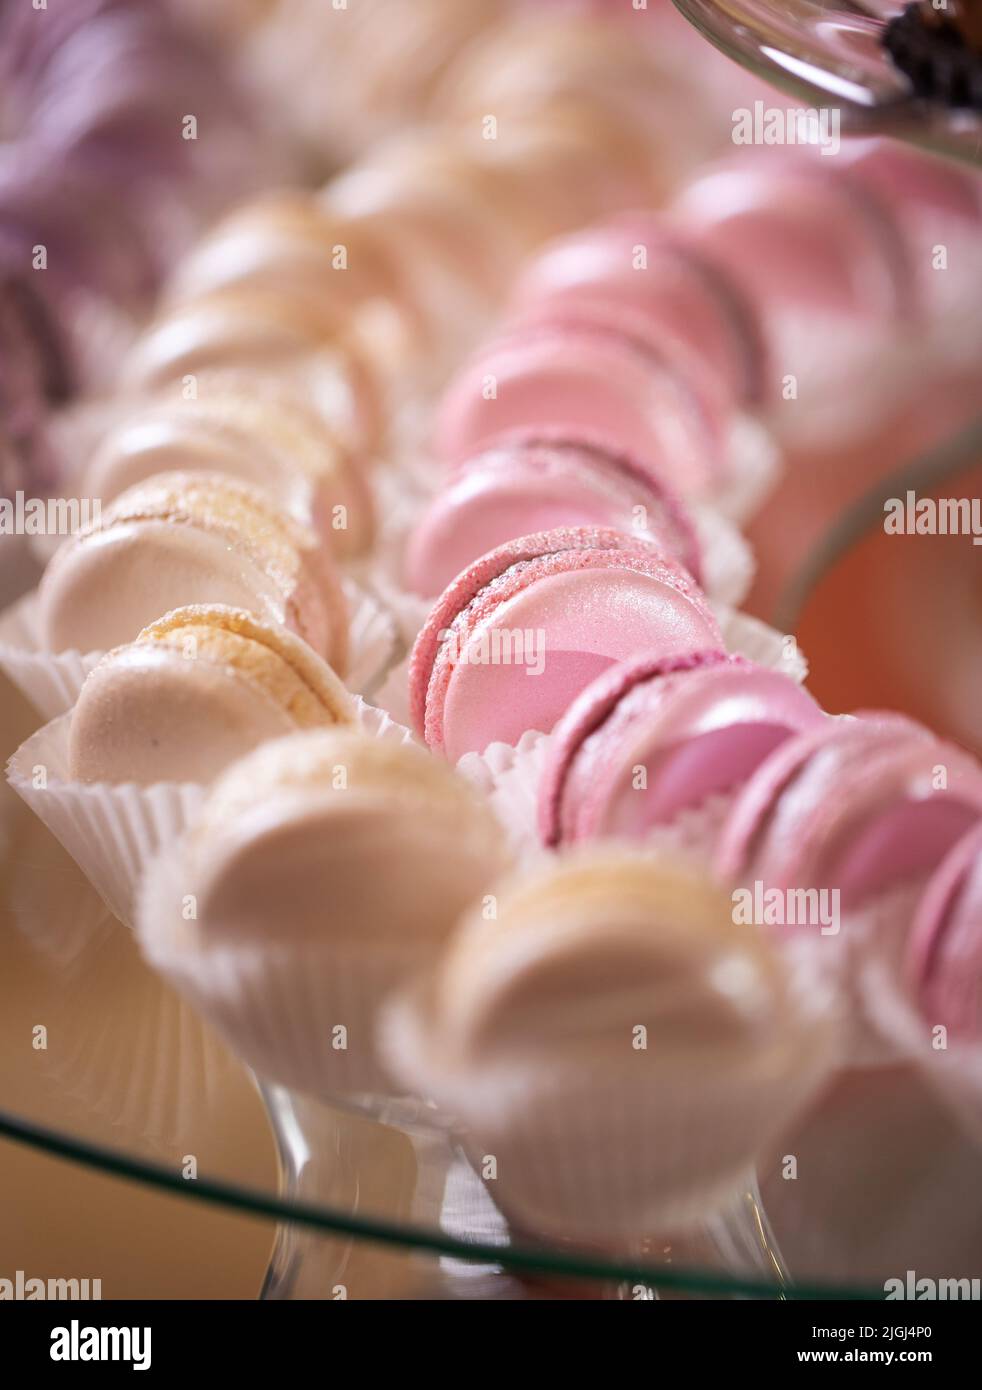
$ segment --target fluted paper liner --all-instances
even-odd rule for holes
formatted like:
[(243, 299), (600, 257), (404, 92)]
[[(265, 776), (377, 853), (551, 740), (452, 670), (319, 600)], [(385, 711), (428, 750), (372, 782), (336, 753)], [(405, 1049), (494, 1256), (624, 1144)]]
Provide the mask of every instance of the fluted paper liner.
[(176, 839), (202, 801), (206, 788), (200, 784), (159, 783), (145, 787), (132, 784), (85, 784), (69, 778), (69, 738), (71, 714), (64, 714), (41, 728), (25, 742), (9, 760), (6, 777), (11, 785), (72, 856), (112, 913), (128, 926), (133, 924), (136, 884), (142, 869), (162, 845)]
[[(806, 1106), (832, 1065), (834, 1036), (826, 1003), (818, 992), (802, 998), (801, 1017), (809, 1020), (796, 1038), (787, 1040), (788, 1054), (779, 1067), (770, 1053), (759, 1065), (749, 1065), (740, 1081), (699, 1064), (676, 1070), (657, 1067), (657, 1093), (627, 1065), (612, 1076), (610, 1067), (553, 1064), (523, 1067), (513, 1055), (490, 1068), (463, 1069), (428, 1032), (428, 982), (425, 978), (401, 993), (382, 1013), (379, 1048), (399, 1078), (451, 1116), (466, 1116), (457, 1127), (464, 1147), (479, 1171), (487, 1155), (496, 1159), (495, 1201), (515, 1225), (551, 1237), (629, 1246), (655, 1231), (686, 1231), (729, 1206), (738, 1194), (757, 1154)], [(632, 1053), (630, 1029), (625, 1027), (625, 1055)], [(643, 1068), (646, 1053), (633, 1054)]]
[(72, 709), (86, 676), (103, 655), (101, 651), (85, 653), (72, 650), (59, 653), (48, 652), (39, 646), (37, 638), (37, 590), (24, 596), (0, 614), (0, 668), (46, 721), (51, 720)]
[[(110, 910), (124, 925), (134, 926), (137, 884), (143, 871), (162, 847), (174, 843), (183, 833), (204, 800), (208, 788), (204, 784), (159, 782), (145, 787), (134, 784), (84, 783), (70, 779), (68, 754), (71, 714), (66, 714), (43, 726), (16, 751), (7, 764), (7, 781), (67, 850)], [(384, 713), (356, 697), (355, 715), (358, 726), (373, 736), (403, 742), (414, 742), (412, 733)]]
[[(0, 614), (0, 667), (45, 720), (52, 720), (72, 709), (86, 676), (104, 654), (101, 650), (87, 653), (71, 650), (55, 653), (44, 650), (38, 642), (37, 593), (35, 589)], [(344, 588), (349, 607), (350, 657), (346, 685), (357, 694), (371, 694), (400, 652), (395, 620), (384, 604), (354, 581), (345, 579)]]
[[(187, 865), (190, 826), (186, 835), (162, 847), (145, 874), (138, 896), (136, 931), (145, 958), (218, 1030), (236, 1053), (262, 1077), (322, 1099), (399, 1094), (377, 1059), (375, 1029), (378, 1010), (393, 989), (405, 983), (433, 957), (434, 943), (400, 940), (360, 943), (354, 931), (337, 940), (327, 936), (290, 945), (273, 931), (265, 942), (213, 942), (186, 911), (193, 884)], [(402, 743), (414, 742), (412, 734), (380, 711), (362, 703), (359, 713), (361, 728), (377, 737)]]
[(976, 1142), (982, 1144), (982, 1045), (946, 1034), (918, 1005), (904, 970), (904, 955), (911, 918), (924, 883), (893, 893), (861, 918), (849, 978), (864, 1036), (875, 1047), (874, 1060), (905, 1061), (914, 1064), (926, 1082), (949, 1107), (957, 1121)]

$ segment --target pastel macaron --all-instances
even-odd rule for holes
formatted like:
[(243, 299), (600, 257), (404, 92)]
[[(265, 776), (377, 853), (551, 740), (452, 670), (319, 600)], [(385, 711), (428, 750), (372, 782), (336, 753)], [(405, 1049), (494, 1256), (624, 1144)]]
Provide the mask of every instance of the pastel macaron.
[(482, 752), (491, 742), (515, 743), (528, 729), (548, 733), (583, 688), (609, 666), (641, 651), (664, 657), (722, 644), (717, 621), (686, 569), (651, 542), (604, 528), (560, 528), (514, 540), (480, 558), (452, 582), (435, 604), (416, 641), (410, 660), (409, 691), (413, 721), (429, 746), (455, 761), (468, 751)]
[(264, 493), (218, 473), (163, 473), (125, 491), (57, 551), (41, 578), (38, 601), (41, 641), (50, 650), (104, 651), (130, 640), (164, 612), (192, 603), (218, 603), (246, 609), (298, 633), (342, 675), (347, 661), (348, 632), (345, 599), (335, 567), (314, 533), (275, 507)]
[(544, 844), (554, 845), (605, 836), (640, 839), (655, 826), (670, 824), (683, 812), (699, 808), (710, 796), (732, 792), (778, 747), (793, 734), (822, 727), (828, 720), (812, 697), (787, 676), (716, 649), (665, 657), (640, 654), (605, 672), (584, 690), (555, 727), (539, 789), (539, 827)]
[(837, 416), (853, 418), (847, 385), (862, 373), (871, 393), (875, 382), (868, 363), (882, 355), (905, 320), (909, 323), (910, 279), (896, 227), (854, 178), (830, 168), (836, 161), (813, 156), (795, 160), (730, 160), (687, 185), (669, 214), (684, 228), (689, 245), (735, 284), (758, 318), (763, 341), (763, 396), (766, 404), (799, 401), (801, 409), (782, 409), (773, 416), (783, 431), (805, 429), (805, 407), (831, 425)]
[(258, 373), (226, 371), (199, 377), (193, 397), (173, 389), (141, 402), (102, 437), (85, 469), (86, 495), (100, 498), (103, 505), (136, 484), (165, 471), (209, 471), (223, 473), (267, 492), (275, 503), (312, 526), (330, 548), (343, 557), (362, 553), (371, 542), (374, 526), (373, 501), (366, 460), (344, 445), (322, 416), (299, 391), (280, 379)]
[(164, 308), (134, 344), (122, 367), (127, 388), (149, 391), (190, 380), (217, 369), (257, 370), (281, 374), (300, 384), (322, 410), (341, 439), (356, 448), (375, 447), (382, 431), (381, 409), (372, 372), (362, 358), (343, 318), (322, 300), (301, 291), (272, 290), (262, 286), (239, 285), (219, 290)]
[(982, 818), (950, 851), (931, 878), (915, 912), (905, 955), (905, 975), (923, 1020), (931, 1026), (943, 1025), (956, 1040), (976, 1043), (982, 1036)]
[(207, 294), (239, 286), (310, 294), (339, 310), (350, 313), (387, 286), (387, 265), (367, 239), (343, 218), (330, 214), (310, 192), (295, 189), (270, 193), (232, 210), (176, 265), (167, 289), (171, 303), (191, 301)]
[(629, 214), (574, 233), (549, 244), (532, 260), (515, 285), (511, 314), (515, 322), (532, 322), (580, 315), (611, 324), (641, 318), (652, 335), (661, 335), (665, 342), (697, 359), (736, 404), (757, 402), (762, 390), (762, 343), (753, 308), (729, 275), (687, 241), (683, 232), (658, 215)]
[(492, 918), (473, 911), (460, 925), (433, 970), (396, 1000), (383, 1017), (382, 1041), (389, 1064), (405, 1082), (455, 1118), (466, 1150), (480, 1170), (496, 1159), (489, 1193), (512, 1224), (527, 1235), (633, 1248), (643, 1237), (682, 1231), (734, 1203), (759, 1154), (809, 1098), (828, 1065), (828, 1000), (820, 986), (798, 998), (778, 953), (758, 934), (733, 930), (730, 899), (703, 876), (656, 858), (608, 847), (553, 857), (500, 885)]
[(837, 889), (843, 911), (857, 910), (898, 886), (928, 875), (982, 814), (982, 768), (966, 751), (937, 739), (922, 726), (901, 716), (868, 714), (858, 718), (834, 720), (784, 741), (749, 777), (732, 804), (717, 848), (716, 869), (725, 881), (757, 880), (774, 889)]
[(437, 417), (436, 448), (449, 463), (473, 456), (507, 434), (520, 430), (557, 430), (591, 435), (618, 451), (643, 460), (683, 497), (705, 495), (727, 481), (728, 465), (725, 422), (691, 376), (686, 378), (676, 361), (638, 324), (612, 326), (574, 320), (523, 325), (486, 344), (458, 374), (443, 397)]
[[(352, 729), (316, 729), (268, 742), (232, 766), (216, 782), (183, 841), (149, 874), (137, 922), (141, 945), (150, 962), (198, 1007), (260, 1076), (320, 1096), (387, 1089), (374, 1044), (377, 1013), (387, 995), (430, 963), (461, 913), (490, 894), (508, 860), (503, 831), (484, 801), (464, 779), (418, 746)], [(188, 893), (197, 905), (193, 922), (181, 906)]]
[(72, 712), (69, 733), (69, 771), (74, 781), (151, 785), (160, 781), (209, 783), (226, 766), (264, 741), (298, 730), (353, 722), (353, 701), (336, 675), (305, 643), (284, 628), (261, 622), (248, 612), (221, 606), (198, 605), (177, 609), (150, 625), (131, 643), (108, 652), (88, 674)]
[(407, 546), (405, 577), (412, 590), (429, 597), (439, 593), (478, 557), (517, 537), (562, 526), (603, 526), (638, 535), (655, 543), (682, 563), (698, 582), (702, 569), (695, 527), (684, 505), (650, 468), (589, 438), (534, 433), (507, 439), (462, 462), (415, 527)]

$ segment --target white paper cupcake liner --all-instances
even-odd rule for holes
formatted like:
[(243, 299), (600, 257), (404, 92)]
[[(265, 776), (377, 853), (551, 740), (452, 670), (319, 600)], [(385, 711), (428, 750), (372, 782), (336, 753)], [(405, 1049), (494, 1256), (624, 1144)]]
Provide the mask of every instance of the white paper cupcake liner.
[(947, 1036), (919, 1009), (903, 970), (908, 927), (923, 884), (893, 893), (859, 922), (851, 957), (849, 985), (859, 1023), (875, 1064), (905, 1061), (913, 1064), (971, 1137), (982, 1144), (982, 1046)]
[(66, 714), (43, 726), (18, 749), (7, 764), (7, 781), (51, 831), (82, 870), (111, 912), (128, 926), (133, 924), (136, 885), (143, 867), (163, 845), (175, 840), (200, 805), (206, 789), (200, 784), (159, 783), (145, 787), (135, 785), (86, 784), (70, 780), (68, 759), (71, 716)]
[[(68, 852), (113, 914), (126, 925), (133, 927), (137, 888), (141, 874), (160, 849), (178, 840), (200, 807), (208, 790), (204, 784), (159, 782), (145, 787), (134, 784), (82, 783), (70, 779), (68, 753), (71, 715), (66, 713), (42, 727), (17, 750), (7, 764), (7, 781)], [(388, 714), (356, 698), (355, 711), (358, 726), (373, 737), (402, 742), (416, 742), (410, 731), (390, 718)]]
[(101, 657), (102, 652), (82, 653), (74, 650), (60, 653), (51, 653), (40, 648), (37, 638), (37, 591), (33, 590), (0, 614), (0, 668), (33, 706), (44, 720), (50, 720), (71, 709), (88, 673)]
[(508, 1062), (489, 1070), (459, 1070), (455, 1059), (442, 1057), (427, 1031), (427, 986), (417, 983), (394, 999), (380, 1019), (380, 1049), (401, 1081), (436, 1103), (446, 1115), (462, 1117), (457, 1127), (464, 1147), (479, 1172), (488, 1156), (496, 1159), (496, 1179), (488, 1187), (495, 1202), (514, 1225), (548, 1238), (630, 1245), (655, 1232), (688, 1230), (729, 1206), (740, 1191), (757, 1154), (805, 1106), (829, 1071), (832, 1059), (824, 1025), (804, 1032), (784, 1065), (750, 1070), (742, 1079), (703, 1068), (674, 1075), (659, 1071), (656, 1094), (637, 1078), (599, 1066), (531, 1068)]
[(691, 510), (702, 562), (702, 588), (710, 601), (736, 607), (746, 596), (754, 578), (755, 564), (751, 547), (732, 521), (712, 507), (697, 504), (692, 506)]
[(182, 910), (194, 883), (187, 867), (187, 837), (161, 851), (149, 868), (140, 887), (136, 932), (145, 958), (214, 1027), (236, 1054), (262, 1078), (322, 1099), (393, 1095), (399, 1092), (378, 1059), (375, 1039), (377, 1016), (384, 1001), (429, 961), (433, 951), (420, 943), (377, 941), (361, 944), (354, 933), (344, 940), (321, 938), (288, 945), (273, 933), (265, 942), (215, 942)]
[(741, 655), (762, 666), (781, 672), (800, 684), (808, 678), (808, 662), (793, 636), (781, 633), (763, 621), (721, 603), (712, 603), (712, 607), (722, 633), (725, 647), (728, 652)]
[[(0, 614), (0, 667), (33, 705), (44, 720), (51, 720), (72, 709), (87, 675), (105, 653), (101, 651), (82, 653), (74, 650), (52, 653), (41, 648), (38, 641), (37, 594), (34, 590)], [(344, 588), (349, 607), (350, 655), (346, 685), (357, 695), (371, 694), (401, 652), (396, 621), (383, 603), (354, 580), (345, 579)]]
[(361, 696), (369, 696), (382, 680), (401, 651), (394, 617), (376, 597), (352, 579), (345, 578), (344, 589), (349, 608), (349, 635), (350, 647), (349, 668), (344, 682), (352, 692)]
[(760, 507), (777, 482), (781, 469), (781, 454), (772, 434), (758, 419), (745, 413), (738, 413), (731, 424), (728, 445), (730, 472), (725, 486), (713, 493), (712, 504), (737, 524), (752, 516)]
[(537, 822), (538, 789), (552, 740), (550, 736), (529, 730), (515, 746), (494, 742), (482, 754), (467, 753), (457, 762), (457, 770), (486, 796), (507, 834), (511, 848), (522, 863), (545, 852), (541, 846)]

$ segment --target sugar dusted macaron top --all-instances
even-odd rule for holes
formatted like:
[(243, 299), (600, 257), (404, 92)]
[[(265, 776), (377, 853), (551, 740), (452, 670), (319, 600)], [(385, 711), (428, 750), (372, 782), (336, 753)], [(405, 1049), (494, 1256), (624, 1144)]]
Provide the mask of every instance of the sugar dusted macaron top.
[(347, 612), (338, 574), (313, 533), (277, 508), (262, 492), (218, 473), (164, 473), (126, 490), (57, 552), (43, 575), (39, 592), (41, 635), (50, 650), (105, 650), (130, 640), (165, 611), (192, 603), (221, 603), (250, 610), (266, 620), (281, 623), (298, 633), (341, 674), (347, 663)]
[(514, 538), (563, 526), (604, 526), (634, 534), (657, 544), (700, 580), (701, 556), (693, 522), (686, 508), (653, 469), (588, 437), (560, 432), (520, 433), (461, 463), (416, 526), (407, 549), (406, 576), (411, 589), (426, 596), (440, 593), (456, 576), (480, 556)]
[(429, 745), (454, 761), (467, 751), (481, 751), (494, 741), (514, 743), (528, 729), (548, 732), (584, 686), (612, 664), (641, 650), (665, 656), (720, 644), (719, 628), (704, 598), (686, 570), (648, 541), (603, 528), (562, 528), (515, 540), (485, 555), (455, 579), (435, 605), (413, 648), (409, 674), (411, 710), (415, 725)]
[(107, 504), (128, 489), (166, 471), (221, 473), (264, 491), (280, 507), (312, 527), (333, 552), (343, 555), (361, 553), (370, 542), (373, 526), (372, 498), (364, 459), (356, 459), (309, 400), (287, 381), (255, 371), (219, 371), (199, 377), (193, 399), (172, 387), (140, 402), (103, 436), (84, 470), (87, 494)]

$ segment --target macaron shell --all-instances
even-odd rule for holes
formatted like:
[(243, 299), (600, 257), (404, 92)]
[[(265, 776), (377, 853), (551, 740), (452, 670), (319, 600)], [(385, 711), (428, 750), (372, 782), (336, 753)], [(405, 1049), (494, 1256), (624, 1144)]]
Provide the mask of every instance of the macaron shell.
[(612, 333), (571, 326), (522, 334), (489, 347), (460, 374), (444, 398), (438, 418), (437, 449), (451, 462), (473, 455), (507, 433), (521, 429), (585, 431), (628, 453), (648, 460), (681, 496), (704, 494), (725, 472), (722, 444), (694, 398), (671, 368), (632, 340)]
[(820, 389), (854, 351), (857, 363), (870, 351), (870, 334), (876, 343), (897, 319), (902, 296), (896, 275), (890, 229), (871, 216), (863, 200), (850, 196), (847, 181), (830, 178), (817, 161), (771, 172), (736, 165), (707, 175), (685, 190), (675, 210), (697, 249), (733, 279), (747, 299), (758, 307), (767, 343), (766, 399), (780, 401), (783, 376), (797, 377), (800, 391)]
[[(862, 721), (836, 729), (826, 744), (808, 749), (758, 827), (751, 872), (769, 885), (784, 889), (823, 887), (839, 889), (843, 908), (851, 909), (902, 882), (930, 871), (982, 812), (982, 770), (966, 753), (935, 741), (927, 732), (899, 721), (867, 726)], [(946, 768), (946, 784), (939, 788), (936, 779), (940, 767)], [(743, 813), (735, 806), (731, 819), (738, 824)], [(733, 849), (724, 835), (724, 857)], [(784, 748), (773, 759), (780, 762)]]
[[(443, 687), (440, 717), (427, 725), (428, 742), (439, 727), (444, 753), (454, 762), (466, 752), (480, 752), (493, 740), (514, 744), (527, 729), (549, 732), (579, 692), (609, 666), (643, 649), (670, 655), (714, 642), (719, 630), (678, 589), (649, 574), (623, 566), (603, 568), (586, 563), (572, 572), (545, 573), (534, 583), (495, 607), (493, 612), (472, 626), (460, 645), (460, 658), (442, 684), (443, 668), (438, 657), (431, 694), (437, 699)], [(495, 634), (529, 634), (531, 647), (520, 664), (486, 664), (482, 648), (494, 655)]]
[(642, 315), (652, 327), (698, 354), (713, 379), (724, 384), (735, 402), (759, 397), (762, 347), (751, 311), (729, 278), (687, 246), (665, 220), (655, 217), (623, 216), (603, 226), (589, 229), (548, 246), (519, 280), (514, 295), (514, 320), (533, 321), (578, 311), (614, 324), (620, 315)]
[(503, 831), (488, 807), (467, 782), (421, 748), (372, 739), (356, 730), (326, 729), (267, 744), (227, 771), (209, 794), (192, 846), (203, 893), (209, 933), (267, 937), (272, 919), (280, 933), (295, 940), (324, 934), (365, 942), (385, 939), (406, 945), (439, 939), (467, 903), (485, 895), (509, 860)]
[(519, 536), (560, 527), (599, 526), (636, 534), (683, 562), (698, 581), (701, 563), (694, 528), (685, 509), (627, 459), (588, 441), (522, 435), (466, 462), (436, 498), (414, 531), (407, 550), (406, 573), (410, 587), (424, 595), (437, 594), (478, 557)]
[(718, 875), (725, 881), (737, 881), (750, 874), (754, 852), (767, 830), (769, 817), (778, 801), (793, 784), (797, 775), (813, 755), (834, 741), (852, 740), (867, 752), (902, 738), (931, 737), (923, 727), (899, 715), (895, 721), (873, 718), (851, 721), (840, 718), (791, 738), (762, 763), (742, 789), (731, 808), (717, 850), (715, 864)]
[[(370, 542), (374, 528), (374, 505), (370, 485), (359, 469), (346, 459), (339, 445), (322, 437), (319, 450), (312, 439), (298, 440), (295, 428), (284, 435), (284, 421), (271, 413), (238, 411), (240, 423), (234, 424), (204, 402), (200, 410), (162, 406), (136, 415), (103, 438), (86, 470), (86, 489), (106, 505), (125, 491), (165, 472), (216, 472), (257, 489), (300, 522), (313, 525), (319, 536), (341, 555), (361, 553)], [(344, 507), (344, 527), (334, 526), (335, 507)], [(313, 452), (321, 467), (311, 467)]]
[[(495, 604), (526, 585), (526, 563), (569, 552), (608, 552), (607, 556), (593, 562), (602, 566), (622, 564), (648, 571), (689, 598), (707, 624), (717, 627), (706, 601), (685, 570), (662, 555), (656, 546), (631, 535), (604, 528), (559, 528), (518, 538), (481, 557), (455, 578), (435, 603), (416, 640), (411, 657), (409, 673), (409, 697), (413, 723), (419, 733), (423, 735), (428, 715), (428, 696), (438, 656), (452, 624), (480, 598), (473, 615), (479, 618), (494, 608)], [(579, 562), (572, 553), (566, 559), (555, 562), (561, 568), (575, 568)], [(497, 583), (512, 567), (517, 567), (507, 582)], [(708, 645), (718, 646), (718, 634)], [(542, 573), (541, 567), (532, 577)]]
[(69, 745), (71, 775), (80, 781), (149, 784), (160, 781), (206, 782), (261, 741), (291, 732), (297, 727), (287, 710), (259, 685), (238, 675), (233, 668), (188, 660), (178, 653), (155, 646), (132, 646), (90, 671), (73, 712)]
[[(583, 1048), (594, 1062), (605, 1049), (614, 1057), (623, 1056), (625, 1019), (657, 1024), (660, 1056), (691, 1054), (723, 1046), (729, 1054), (756, 1041), (749, 1012), (766, 997), (766, 987), (778, 979), (777, 963), (758, 938), (733, 937), (729, 899), (710, 885), (700, 885), (654, 861), (645, 864), (615, 851), (611, 855), (557, 860), (535, 876), (505, 882), (498, 893), (498, 915), (493, 923), (467, 923), (456, 935), (441, 970), (437, 997), (448, 1031), (445, 1039), (452, 1059), (494, 1060), (496, 1055), (558, 1046), (568, 1061)], [(719, 984), (726, 979), (725, 960), (732, 954), (751, 958), (762, 978), (739, 999)]]
[(126, 376), (130, 385), (161, 386), (186, 374), (199, 372), (215, 365), (227, 366), (257, 364), (267, 368), (288, 357), (311, 351), (331, 340), (337, 331), (334, 320), (300, 296), (274, 295), (249, 288), (212, 294), (170, 310), (147, 330), (134, 348), (126, 364)]
[[(140, 644), (155, 643), (172, 646), (176, 644), (187, 656), (186, 641), (189, 635), (205, 639), (193, 645), (192, 654), (200, 654), (209, 637), (221, 639), (228, 635), (275, 659), (275, 665), (285, 667), (291, 676), (303, 686), (337, 725), (351, 725), (354, 721), (354, 702), (349, 692), (333, 669), (308, 644), (285, 627), (264, 623), (247, 611), (212, 605), (197, 605), (171, 611), (143, 630), (137, 639)], [(232, 655), (230, 664), (239, 665), (238, 659)]]
[(41, 589), (42, 639), (49, 650), (106, 650), (135, 639), (139, 631), (167, 611), (184, 605), (216, 603), (252, 610), (268, 621), (288, 622), (287, 606), (283, 592), (245, 551), (234, 549), (222, 535), (162, 521), (122, 522), (61, 553), (45, 573)]
[(483, 838), (421, 806), (411, 809), (341, 792), (337, 796), (271, 802), (263, 828), (256, 818), (233, 827), (205, 864), (198, 907), (210, 933), (244, 939), (268, 936), (272, 921), (283, 939), (315, 941), (324, 934), (367, 945), (373, 940), (393, 940), (406, 945), (440, 941), (467, 905), (493, 891), (500, 863)]
[(341, 583), (327, 551), (312, 532), (275, 506), (261, 491), (218, 473), (160, 473), (121, 494), (96, 521), (61, 547), (41, 578), (39, 602), (42, 639), (54, 650), (106, 650), (134, 638), (140, 630), (168, 610), (196, 603), (216, 603), (250, 610), (296, 631), (342, 675), (346, 669), (348, 645), (347, 607)]
[[(243, 448), (244, 441), (204, 420), (192, 418), (187, 412), (165, 412), (142, 413), (111, 431), (103, 438), (86, 469), (86, 487), (89, 495), (100, 498), (104, 506), (129, 488), (160, 473), (170, 471), (199, 471), (220, 472), (262, 488), (276, 464), (261, 444)], [(296, 501), (286, 496), (283, 503), (292, 511), (296, 511)]]
[(931, 1026), (942, 1023), (958, 1040), (977, 1041), (982, 1031), (982, 820), (950, 852), (927, 885), (912, 926), (905, 961), (905, 973), (918, 1002), (923, 1019)]
[[(738, 659), (716, 658), (707, 653), (700, 663), (672, 671), (671, 663), (625, 689), (612, 707), (605, 690), (598, 691), (599, 715), (589, 708), (589, 690), (573, 720), (573, 738), (561, 730), (553, 754), (557, 767), (543, 778), (542, 818), (549, 842), (577, 840), (605, 834), (641, 839), (655, 825), (670, 823), (680, 812), (697, 807), (709, 796), (739, 787), (775, 748), (796, 732), (822, 724), (826, 717), (813, 699), (789, 678)], [(580, 728), (589, 730), (579, 744), (574, 741)]]

